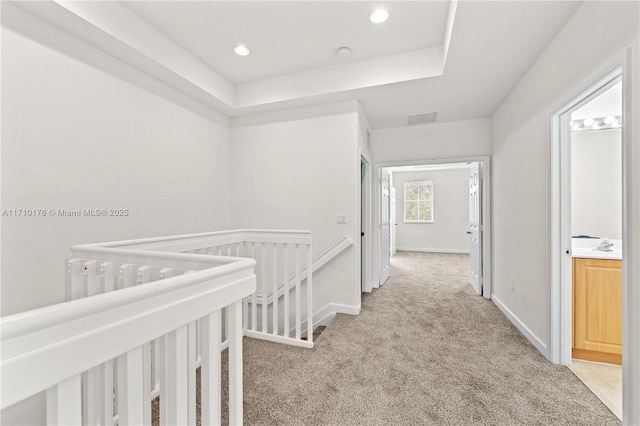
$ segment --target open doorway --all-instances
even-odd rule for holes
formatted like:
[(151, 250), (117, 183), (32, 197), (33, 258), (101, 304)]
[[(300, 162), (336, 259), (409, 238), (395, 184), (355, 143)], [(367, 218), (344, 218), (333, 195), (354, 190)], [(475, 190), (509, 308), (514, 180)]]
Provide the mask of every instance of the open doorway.
[(622, 69), (618, 67), (583, 92), (552, 117), (553, 137), (552, 153), (553, 159), (552, 190), (554, 194), (552, 207), (552, 337), (552, 361), (566, 365), (622, 420), (622, 376), (624, 283), (623, 274), (626, 233), (624, 209), (624, 150), (623, 129), (624, 121)]
[[(383, 285), (390, 272), (391, 254), (392, 250), (443, 253), (470, 253), (469, 279), (476, 293), (490, 299), (491, 293), (490, 242), (490, 222), (482, 218), (490, 218), (489, 192), (490, 188), (490, 166), (489, 157), (448, 159), (376, 164), (376, 172), (380, 183), (377, 193), (376, 222), (379, 230), (376, 242), (376, 266), (374, 270), (378, 275), (373, 284)], [(387, 220), (394, 216), (390, 211), (392, 189), (396, 192), (395, 219), (385, 226)]]

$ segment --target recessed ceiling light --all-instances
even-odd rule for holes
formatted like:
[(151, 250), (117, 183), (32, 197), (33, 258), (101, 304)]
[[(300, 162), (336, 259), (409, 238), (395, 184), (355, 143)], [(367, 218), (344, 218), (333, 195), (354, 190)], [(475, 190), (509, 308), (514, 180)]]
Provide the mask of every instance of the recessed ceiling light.
[(370, 16), (370, 21), (374, 23), (380, 23), (384, 22), (388, 19), (389, 15), (389, 14), (386, 10), (382, 9), (378, 9), (374, 11), (373, 11)]
[(244, 56), (246, 56), (250, 54), (250, 50), (244, 45), (240, 44), (236, 46), (235, 45), (234, 51), (237, 55)]

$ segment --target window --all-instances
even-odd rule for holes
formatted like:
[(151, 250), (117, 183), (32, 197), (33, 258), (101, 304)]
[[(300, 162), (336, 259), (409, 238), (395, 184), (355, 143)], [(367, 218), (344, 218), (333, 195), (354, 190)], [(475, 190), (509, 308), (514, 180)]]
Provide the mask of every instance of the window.
[(404, 187), (404, 223), (433, 223), (433, 181), (417, 181), (415, 182), (405, 182)]

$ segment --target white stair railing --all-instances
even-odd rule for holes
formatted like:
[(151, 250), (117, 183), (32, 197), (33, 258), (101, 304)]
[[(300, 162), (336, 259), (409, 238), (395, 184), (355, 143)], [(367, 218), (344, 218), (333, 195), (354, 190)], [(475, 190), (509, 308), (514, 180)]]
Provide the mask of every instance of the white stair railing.
[[(156, 342), (155, 349), (160, 356), (156, 365), (161, 385), (160, 424), (196, 424), (195, 361), (194, 329), (200, 323), (201, 371), (201, 424), (221, 424), (221, 357), (223, 326), (222, 311), (226, 309), (225, 328), (229, 350), (229, 424), (242, 424), (242, 299), (255, 292), (254, 260), (175, 253), (155, 253), (147, 251), (88, 246), (75, 251), (85, 259), (69, 261), (69, 297), (102, 293), (0, 319), (2, 351), (0, 362), (2, 398), (0, 405), (3, 409), (42, 391), (47, 391), (47, 424), (151, 424), (151, 343)], [(191, 271), (167, 279), (167, 268), (176, 271)], [(104, 256), (99, 262), (91, 257), (97, 255)]]
[[(232, 261), (237, 258), (253, 258), (256, 263), (257, 291), (243, 301), (243, 324), (245, 336), (309, 348), (313, 347), (313, 291), (312, 276), (306, 274), (312, 264), (311, 235), (309, 231), (267, 230), (232, 230), (76, 246), (71, 249), (73, 257), (67, 264), (67, 294), (69, 298), (85, 297), (95, 291), (102, 292), (140, 284), (161, 274), (163, 270), (173, 275), (185, 273), (184, 265), (163, 263), (149, 264), (138, 254), (136, 262), (125, 256), (115, 256), (113, 249), (153, 253), (156, 258), (161, 255), (168, 256), (172, 253), (186, 253), (204, 256), (223, 256)], [(113, 287), (102, 285), (102, 275), (89, 279), (82, 277), (87, 259), (99, 259), (101, 263), (107, 262), (106, 271), (110, 278), (111, 268), (116, 268), (113, 273), (119, 277)], [(103, 266), (89, 266), (89, 275), (93, 275)], [(273, 294), (277, 295), (274, 303)]]

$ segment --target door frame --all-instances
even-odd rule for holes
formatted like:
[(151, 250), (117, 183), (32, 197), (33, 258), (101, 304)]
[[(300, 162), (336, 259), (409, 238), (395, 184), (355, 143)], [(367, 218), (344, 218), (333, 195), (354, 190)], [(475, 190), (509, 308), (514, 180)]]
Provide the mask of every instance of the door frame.
[(640, 337), (634, 334), (638, 330), (633, 326), (634, 312), (632, 307), (637, 290), (632, 288), (633, 284), (631, 278), (632, 270), (638, 267), (633, 257), (632, 225), (630, 221), (633, 212), (632, 175), (632, 121), (631, 52), (629, 48), (625, 53), (602, 71), (590, 83), (580, 87), (576, 94), (550, 115), (550, 152), (551, 156), (550, 181), (550, 242), (551, 324), (549, 353), (551, 361), (557, 364), (570, 365), (571, 361), (572, 331), (572, 305), (570, 260), (571, 246), (571, 215), (568, 194), (570, 182), (570, 153), (567, 141), (570, 141), (570, 116), (571, 112), (600, 94), (618, 79), (622, 82), (622, 242), (623, 257), (622, 262), (622, 323), (623, 421), (626, 425), (636, 413), (633, 408), (634, 400), (640, 393), (640, 383), (634, 382), (633, 378), (638, 376), (638, 357), (640, 353)]
[[(572, 112), (594, 99), (615, 84), (621, 79), (621, 64), (617, 64), (614, 68), (590, 84), (551, 116), (551, 229), (551, 305), (552, 309), (550, 354), (552, 362), (565, 365), (571, 365), (572, 333), (572, 280), (571, 235), (571, 154), (570, 149), (571, 133), (570, 122)], [(623, 243), (628, 239), (623, 220)], [(623, 121), (623, 163), (624, 159), (624, 119)], [(623, 100), (625, 90), (623, 86)]]
[[(375, 176), (379, 177), (381, 168), (393, 167), (427, 165), (475, 162), (479, 162), (482, 182), (481, 208), (483, 221), (481, 230), (483, 234), (482, 251), (482, 260), (483, 266), (482, 271), (483, 289), (482, 296), (491, 300), (492, 288), (492, 245), (491, 241), (492, 229), (491, 224), (492, 220), (491, 211), (491, 155), (482, 155), (480, 156), (435, 158), (418, 160), (406, 160), (375, 163)], [(381, 240), (380, 229), (380, 210), (379, 206), (381, 202), (381, 183), (378, 179), (376, 182), (375, 201), (377, 206), (375, 219), (376, 233), (374, 252), (378, 252)], [(373, 282), (379, 282), (379, 259), (375, 255), (373, 272), (375, 274)]]
[(371, 267), (371, 248), (372, 244), (371, 231), (371, 161), (368, 155), (360, 148), (359, 158), (360, 164), (360, 183), (359, 188), (360, 194), (360, 231), (364, 230), (364, 238), (360, 238), (361, 247), (360, 248), (360, 270), (361, 292), (372, 292)]

